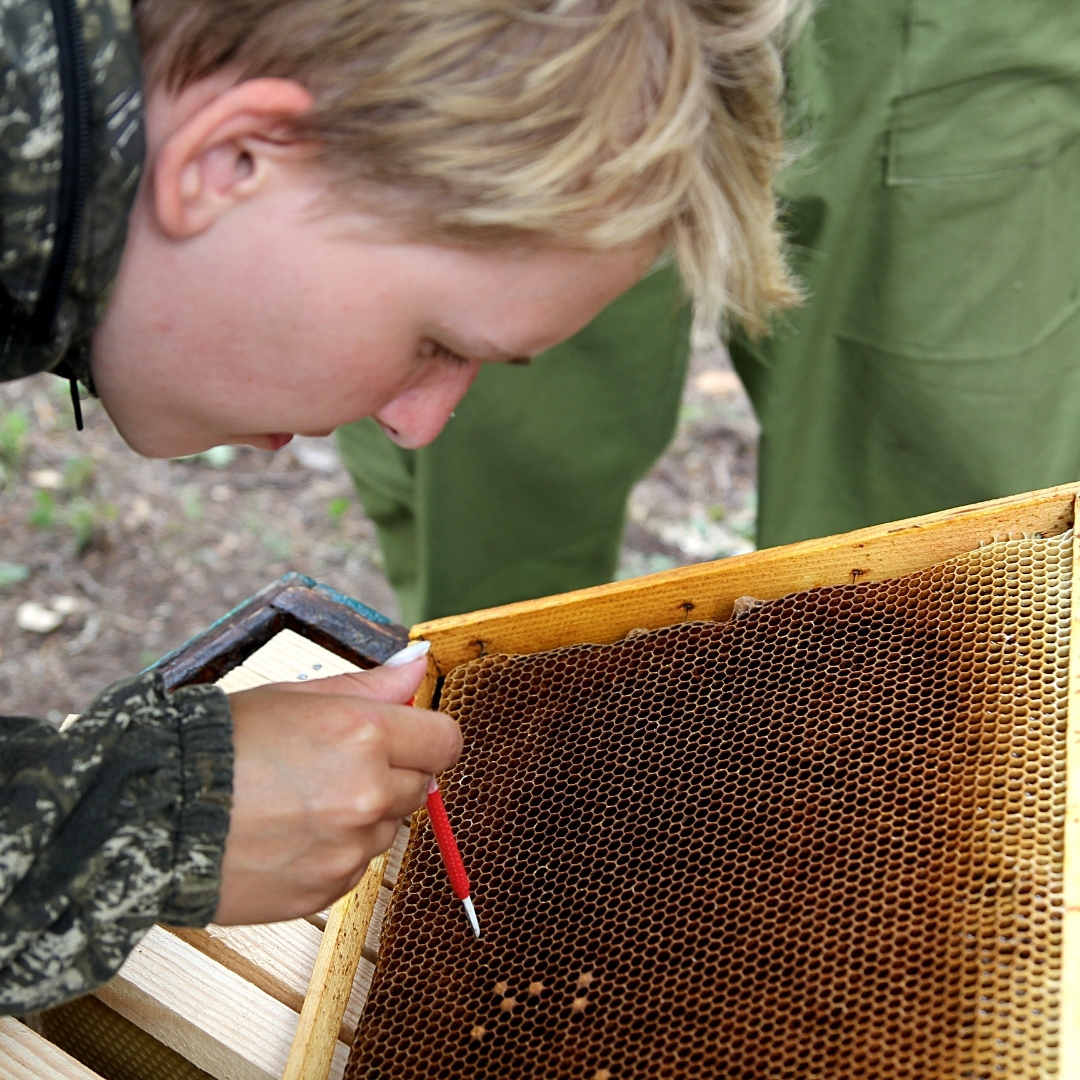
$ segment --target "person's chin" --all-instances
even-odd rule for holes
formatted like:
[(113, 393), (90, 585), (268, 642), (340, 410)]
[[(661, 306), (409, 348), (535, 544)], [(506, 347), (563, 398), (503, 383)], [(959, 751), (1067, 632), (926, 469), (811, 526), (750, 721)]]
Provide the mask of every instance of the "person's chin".
[(150, 424), (139, 422), (131, 424), (114, 420), (117, 430), (129, 447), (142, 457), (153, 459), (173, 459), (198, 454), (212, 447), (216, 442), (188, 434), (169, 432), (164, 432)]

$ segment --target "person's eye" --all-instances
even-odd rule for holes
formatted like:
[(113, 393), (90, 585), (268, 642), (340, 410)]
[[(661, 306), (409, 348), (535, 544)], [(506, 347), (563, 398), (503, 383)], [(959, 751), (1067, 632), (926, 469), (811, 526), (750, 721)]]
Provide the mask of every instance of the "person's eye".
[(470, 363), (469, 359), (450, 349), (438, 341), (427, 339), (421, 345), (421, 358), (426, 359), (438, 359), (457, 366), (461, 366)]

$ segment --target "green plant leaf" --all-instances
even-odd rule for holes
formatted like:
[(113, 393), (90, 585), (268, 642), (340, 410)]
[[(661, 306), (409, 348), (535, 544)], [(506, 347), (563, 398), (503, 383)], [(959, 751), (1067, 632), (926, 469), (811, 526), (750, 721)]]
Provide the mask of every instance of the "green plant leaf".
[(65, 461), (63, 472), (64, 485), (66, 489), (75, 492), (81, 491), (91, 479), (95, 468), (95, 464), (92, 458), (85, 455)]
[(73, 533), (76, 553), (81, 554), (93, 539), (98, 523), (98, 512), (94, 504), (85, 498), (77, 497), (65, 508), (63, 514), (64, 522)]
[(26, 565), (15, 563), (0, 561), (0, 589), (22, 583), (30, 578), (30, 569)]
[(189, 484), (183, 486), (179, 491), (179, 498), (184, 515), (189, 521), (199, 521), (203, 514), (203, 500), (201, 491), (197, 484)]
[(12, 467), (17, 467), (25, 455), (27, 447), (27, 434), (30, 424), (29, 415), (23, 408), (19, 407), (0, 414), (0, 459)]
[(27, 519), (32, 526), (43, 529), (50, 529), (54, 527), (56, 522), (56, 503), (50, 492), (46, 490), (39, 490), (35, 493), (33, 504)]

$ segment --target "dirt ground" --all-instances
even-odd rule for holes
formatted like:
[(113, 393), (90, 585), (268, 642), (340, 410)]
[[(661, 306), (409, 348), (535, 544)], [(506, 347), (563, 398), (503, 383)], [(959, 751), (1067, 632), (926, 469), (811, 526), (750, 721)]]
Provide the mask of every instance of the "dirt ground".
[[(0, 712), (60, 718), (85, 706), (103, 686), (154, 661), (286, 570), (301, 571), (394, 617), (398, 607), (384, 576), (373, 526), (360, 509), (330, 440), (301, 439), (274, 455), (250, 449), (218, 448), (193, 460), (142, 460), (125, 446), (97, 402), (83, 402), (87, 430), (75, 432), (65, 383), (49, 375), (0, 386)], [(694, 359), (677, 434), (670, 449), (633, 493), (619, 576), (628, 577), (753, 549), (754, 477), (757, 430), (748, 402), (722, 350), (701, 351)]]

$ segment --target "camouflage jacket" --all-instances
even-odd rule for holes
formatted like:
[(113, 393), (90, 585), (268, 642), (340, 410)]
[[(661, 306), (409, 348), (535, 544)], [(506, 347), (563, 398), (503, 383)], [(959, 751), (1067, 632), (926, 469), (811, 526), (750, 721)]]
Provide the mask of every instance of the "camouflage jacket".
[(0, 381), (66, 366), (67, 372), (86, 378), (89, 335), (102, 313), (120, 261), (129, 210), (135, 194), (144, 152), (139, 54), (127, 0), (0, 0), (0, 56), (4, 77), (0, 92)]
[[(0, 716), (0, 1013), (27, 1013), (86, 992), (109, 979), (154, 921), (202, 926), (216, 908), (232, 781), (231, 717), (224, 693), (207, 685), (166, 692), (153, 671), (109, 687), (64, 734), (42, 720)], [(125, 226), (143, 157), (142, 105), (138, 55), (127, 0), (0, 0), (0, 299), (0, 381), (47, 370), (85, 378), (89, 335), (107, 300), (124, 242)]]

